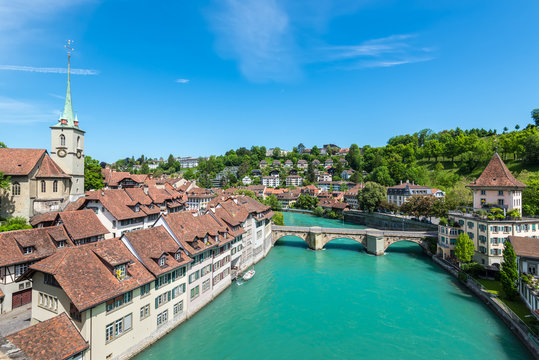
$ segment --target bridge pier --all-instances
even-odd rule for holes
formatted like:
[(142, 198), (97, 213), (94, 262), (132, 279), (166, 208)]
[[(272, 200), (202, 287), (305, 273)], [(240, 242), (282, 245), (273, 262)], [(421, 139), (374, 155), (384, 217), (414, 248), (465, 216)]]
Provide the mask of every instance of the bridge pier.
[(379, 256), (384, 254), (384, 238), (382, 237), (367, 234), (366, 237), (367, 246), (366, 248), (367, 252), (374, 255)]
[(323, 234), (320, 232), (309, 232), (306, 237), (306, 241), (310, 249), (315, 250), (319, 250), (323, 249), (324, 244), (323, 239)]

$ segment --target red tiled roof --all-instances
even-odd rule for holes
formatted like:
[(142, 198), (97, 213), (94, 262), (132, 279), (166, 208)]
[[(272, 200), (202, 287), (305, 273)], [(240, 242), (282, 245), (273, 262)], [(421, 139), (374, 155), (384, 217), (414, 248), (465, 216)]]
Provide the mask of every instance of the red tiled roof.
[[(15, 264), (38, 260), (51, 255), (57, 251), (58, 241), (66, 241), (66, 246), (73, 246), (63, 226), (54, 226), (41, 228), (12, 231), (0, 233), (0, 266)], [(23, 254), (23, 247), (34, 247), (34, 251), (29, 254)]]
[(86, 193), (86, 200), (97, 200), (118, 220), (122, 220), (143, 217), (146, 215), (142, 212), (137, 212), (131, 209), (130, 206), (134, 206), (138, 203), (132, 199), (124, 189), (108, 189), (104, 190), (90, 191)]
[(466, 186), (473, 188), (489, 187), (500, 188), (504, 187), (515, 188), (526, 188), (525, 184), (517, 180), (511, 173), (505, 164), (497, 153), (495, 153), (487, 166), (478, 179)]
[(52, 160), (48, 154), (45, 154), (41, 163), (38, 171), (36, 174), (36, 178), (71, 178), (71, 176), (67, 174)]
[[(63, 249), (58, 251), (53, 255), (30, 266), (30, 272), (25, 276), (30, 277), (33, 271), (39, 271), (53, 275), (71, 301), (80, 312), (152, 281), (154, 277), (127, 248), (119, 238), (107, 240)], [(122, 280), (117, 279), (114, 273), (114, 266), (127, 262), (127, 277)]]
[(30, 224), (34, 227), (41, 223), (51, 223), (55, 220), (58, 213), (59, 212), (48, 212), (46, 213), (45, 213), (33, 216), (30, 220)]
[(89, 209), (63, 212), (58, 213), (57, 218), (65, 226), (66, 230), (73, 240), (77, 240), (107, 234), (108, 230), (106, 229), (93, 211)]
[(27, 175), (34, 169), (41, 158), (47, 151), (43, 149), (22, 149), (0, 148), (0, 171), (6, 175), (10, 175), (14, 176), (19, 175)]
[[(159, 226), (151, 228), (130, 232), (123, 235), (130, 243), (148, 270), (157, 277), (162, 274), (191, 262), (192, 260), (180, 247), (178, 244), (162, 226)], [(166, 257), (166, 264), (163, 268), (158, 264), (158, 260), (164, 253)], [(180, 253), (182, 257), (176, 261), (175, 254)]]
[(80, 333), (68, 317), (66, 313), (61, 314), (43, 322), (36, 324), (11, 335), (6, 336), (6, 338), (24, 352), (28, 356), (32, 359), (37, 360), (64, 360), (89, 348), (89, 346)]

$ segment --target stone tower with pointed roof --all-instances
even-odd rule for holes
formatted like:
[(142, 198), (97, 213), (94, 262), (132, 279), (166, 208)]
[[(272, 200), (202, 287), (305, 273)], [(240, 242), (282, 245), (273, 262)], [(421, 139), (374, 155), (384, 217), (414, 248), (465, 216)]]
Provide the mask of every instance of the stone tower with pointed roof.
[(74, 113), (71, 99), (70, 76), (70, 55), (68, 55), (67, 87), (65, 103), (63, 112), (57, 124), (51, 126), (51, 157), (67, 174), (71, 175), (72, 179), (70, 194), (70, 200), (73, 201), (79, 197), (84, 195), (84, 136), (85, 132), (79, 128), (79, 124), (78, 119)]
[(488, 204), (507, 210), (518, 209), (522, 215), (522, 190), (527, 186), (515, 178), (497, 153), (495, 153), (487, 166), (479, 177), (472, 183), (467, 185), (473, 192), (473, 207), (478, 210)]

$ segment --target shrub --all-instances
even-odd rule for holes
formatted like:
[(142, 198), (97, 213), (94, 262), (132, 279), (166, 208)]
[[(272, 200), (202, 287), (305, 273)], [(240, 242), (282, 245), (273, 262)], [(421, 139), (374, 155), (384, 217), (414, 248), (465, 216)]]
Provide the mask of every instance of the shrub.
[(448, 219), (444, 217), (441, 217), (439, 221), (439, 225), (446, 226), (448, 225)]
[(458, 273), (458, 280), (464, 283), (467, 283), (468, 277), (468, 275), (463, 271), (462, 271)]
[(464, 264), (462, 265), (462, 269), (469, 274), (474, 277), (476, 277), (479, 275), (484, 274), (485, 270), (485, 267), (480, 264), (473, 262), (475, 263)]

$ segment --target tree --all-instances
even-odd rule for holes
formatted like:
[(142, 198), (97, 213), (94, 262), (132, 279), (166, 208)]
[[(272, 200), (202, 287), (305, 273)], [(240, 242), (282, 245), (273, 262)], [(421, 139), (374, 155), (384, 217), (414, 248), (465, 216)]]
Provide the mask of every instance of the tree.
[(10, 177), (5, 177), (3, 173), (1, 171), (0, 174), (0, 190), (3, 190), (8, 191), (10, 187)]
[(282, 212), (275, 212), (274, 216), (272, 218), (273, 223), (276, 225), (284, 226), (285, 225), (284, 220), (284, 216)]
[(371, 182), (375, 182), (379, 184), (387, 186), (391, 186), (394, 185), (394, 181), (390, 175), (388, 168), (385, 166), (379, 166), (374, 169), (368, 176), (368, 178)]
[(308, 166), (306, 178), (307, 181), (311, 183), (311, 184), (315, 182), (316, 179), (314, 170), (314, 166), (311, 161)]
[(520, 125), (516, 124), (515, 127), (516, 130), (519, 130), (520, 129)]
[(318, 206), (314, 209), (313, 213), (315, 216), (322, 217), (324, 213), (324, 211), (322, 207)]
[(536, 126), (539, 126), (539, 108), (538, 108), (531, 110), (531, 116), (534, 121)]
[(0, 232), (11, 231), (15, 230), (28, 229), (32, 228), (27, 222), (25, 218), (21, 217), (11, 217), (6, 220), (2, 226), (0, 226)]
[(273, 149), (272, 155), (274, 159), (276, 159), (280, 158), (281, 154), (281, 149), (278, 147), (277, 147)]
[(351, 176), (349, 180), (357, 184), (361, 183), (363, 180), (363, 176), (361, 171), (355, 171)]
[(307, 194), (301, 194), (298, 198), (294, 206), (296, 208), (309, 210), (313, 210), (317, 205), (318, 201), (316, 198), (311, 196)]
[(101, 171), (101, 167), (98, 160), (93, 159), (89, 156), (85, 156), (84, 160), (85, 166), (84, 172), (85, 180), (84, 187), (85, 191), (92, 190), (98, 190), (104, 188), (105, 184), (104, 185), (103, 177)]
[(6, 143), (0, 142), (0, 148), (6, 148), (8, 147), (4, 144)]
[(313, 146), (311, 150), (311, 154), (316, 157), (320, 155), (320, 151), (318, 147), (316, 146), (317, 145)]
[(281, 210), (281, 206), (278, 200), (275, 195), (271, 194), (273, 195), (268, 196), (264, 201), (264, 204), (271, 207), (272, 210), (277, 210), (277, 211)]
[(459, 262), (460, 263), (466, 263), (471, 261), (473, 256), (475, 252), (475, 247), (473, 242), (466, 233), (461, 233), (457, 238), (454, 250), (455, 255)]
[(143, 174), (149, 174), (150, 172), (150, 171), (148, 163), (144, 162), (141, 168), (140, 172)]
[(523, 190), (522, 197), (522, 208), (524, 215), (529, 216), (534, 216), (539, 215), (539, 174), (534, 174), (525, 182), (528, 186)]
[(184, 179), (188, 180), (191, 180), (195, 178), (195, 173), (193, 169), (191, 168), (190, 168), (187, 170), (182, 174)]
[(373, 182), (367, 182), (364, 188), (359, 192), (358, 199), (359, 205), (361, 209), (365, 211), (372, 212), (377, 208), (382, 201), (386, 199), (386, 189), (381, 185), (377, 183)]
[(500, 272), (500, 279), (502, 287), (505, 297), (511, 300), (515, 298), (518, 294), (517, 289), (518, 273), (516, 261), (516, 255), (513, 247), (510, 242), (505, 242), (504, 246), (503, 255), (503, 261)]

